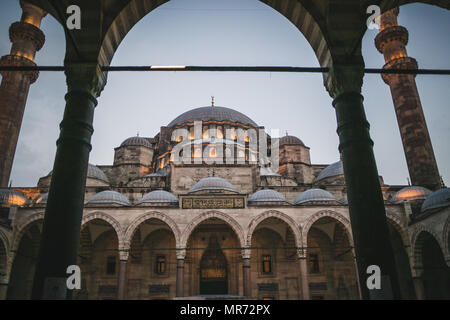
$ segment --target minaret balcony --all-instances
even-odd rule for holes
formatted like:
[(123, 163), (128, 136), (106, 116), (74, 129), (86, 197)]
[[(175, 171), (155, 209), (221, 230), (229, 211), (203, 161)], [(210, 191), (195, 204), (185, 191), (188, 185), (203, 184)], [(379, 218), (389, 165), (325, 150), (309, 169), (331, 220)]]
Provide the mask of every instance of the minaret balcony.
[(408, 42), (408, 33), (407, 29), (402, 26), (392, 26), (387, 28), (386, 28), (377, 34), (375, 38), (375, 45), (380, 53), (384, 53), (385, 48), (388, 43), (392, 41), (400, 41), (405, 47)]

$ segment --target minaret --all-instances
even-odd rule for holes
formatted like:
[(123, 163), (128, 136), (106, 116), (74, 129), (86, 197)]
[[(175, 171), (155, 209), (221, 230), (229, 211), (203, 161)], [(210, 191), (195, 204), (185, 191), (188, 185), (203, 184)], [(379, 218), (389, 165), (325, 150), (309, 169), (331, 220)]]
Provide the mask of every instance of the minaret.
[[(392, 96), (410, 176), (412, 184), (429, 188), (433, 190), (437, 189), (441, 187), (441, 181), (431, 141), (424, 116), (420, 99), (416, 85), (415, 79), (415, 75), (397, 74), (382, 74), (383, 81), (390, 86)], [(406, 28), (398, 25), (397, 18), (400, 9), (396, 8), (381, 15), (380, 20), (380, 30), (375, 39), (375, 44), (380, 53), (384, 54), (385, 62), (384, 69), (418, 69), (417, 61), (407, 55), (406, 46), (408, 42), (408, 32)]]
[[(36, 81), (39, 74), (37, 71), (18, 72), (12, 72), (2, 71), (2, 81), (0, 87), (0, 187), (7, 187), (10, 176), (13, 161), (23, 116), (26, 102), (30, 85)], [(41, 20), (47, 13), (36, 6), (20, 1), (23, 13), (20, 22), (16, 22), (11, 25), (9, 30), (10, 40), (12, 43), (10, 54), (0, 58), (0, 66), (35, 66), (34, 59), (35, 53), (41, 49), (45, 41), (45, 37), (43, 33), (40, 29)]]

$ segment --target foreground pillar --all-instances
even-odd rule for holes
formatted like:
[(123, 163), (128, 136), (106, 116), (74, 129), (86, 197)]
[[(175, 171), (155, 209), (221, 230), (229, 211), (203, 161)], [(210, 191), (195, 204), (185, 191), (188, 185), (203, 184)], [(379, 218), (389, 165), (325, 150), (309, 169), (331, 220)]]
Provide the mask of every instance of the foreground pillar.
[(413, 278), (413, 282), (415, 290), (417, 300), (424, 300), (426, 299), (424, 287), (423, 282), (423, 278), (418, 276)]
[(32, 299), (62, 299), (71, 298), (71, 292), (66, 289), (66, 271), (68, 266), (77, 264), (77, 254), (84, 203), (85, 187), (89, 155), (91, 148), (90, 142), (93, 131), (92, 122), (93, 124), (94, 109), (97, 104), (97, 98), (106, 82), (106, 75), (101, 72), (100, 67), (96, 64), (66, 64), (66, 72), (68, 91), (66, 98), (66, 105), (63, 119), (60, 125), (60, 134), (57, 144), (57, 148), (44, 220), (40, 247), (33, 286)]
[(126, 299), (127, 285), (127, 264), (128, 260), (125, 258), (120, 257), (119, 265), (118, 284), (118, 297), (117, 295), (118, 300), (124, 300)]
[(306, 253), (302, 253), (303, 250), (299, 250), (299, 257), (298, 255), (301, 280), (301, 284), (302, 298), (304, 300), (308, 300), (310, 299), (309, 286), (308, 277), (307, 262), (307, 258)]
[[(425, 187), (434, 190), (441, 188), (441, 181), (432, 145), (415, 80), (415, 75), (399, 74), (382, 74), (383, 81), (389, 85), (391, 92), (405, 155), (412, 184)], [(384, 54), (385, 62), (384, 69), (417, 69), (418, 65), (416, 60), (408, 56), (406, 48), (408, 41), (408, 32), (406, 28), (398, 25), (397, 20), (399, 9), (395, 8), (384, 13), (380, 18), (380, 31), (375, 39), (376, 46), (380, 53)]]
[[(362, 299), (400, 299), (400, 293), (393, 251), (390, 240), (383, 198), (373, 151), (373, 142), (370, 137), (369, 130), (369, 124), (366, 118), (363, 103), (363, 98), (360, 92), (362, 86), (363, 72), (363, 63), (356, 65), (333, 65), (327, 83), (329, 92), (334, 98), (333, 105), (336, 112), (338, 126), (337, 131), (340, 141), (339, 150), (342, 157), (348, 198), (351, 223), (361, 289)], [(367, 273), (368, 267), (373, 265), (379, 266), (381, 273), (381, 289), (368, 290), (367, 279), (372, 274)]]
[[(1, 71), (2, 78), (0, 89), (0, 188), (8, 187), (14, 156), (19, 135), (23, 116), (30, 85), (36, 81), (39, 75), (39, 71), (29, 71), (23, 72)], [(21, 20), (12, 24), (9, 30), (10, 39), (12, 43), (12, 47), (9, 55), (1, 57), (0, 62), (0, 66), (35, 66), (34, 60), (36, 52), (41, 49), (45, 41), (45, 37), (40, 28), (41, 19), (47, 14), (38, 7), (20, 1), (23, 12)]]
[(245, 297), (251, 297), (252, 295), (251, 274), (251, 262), (250, 258), (251, 256), (250, 249), (244, 249), (242, 254), (243, 268), (243, 293)]

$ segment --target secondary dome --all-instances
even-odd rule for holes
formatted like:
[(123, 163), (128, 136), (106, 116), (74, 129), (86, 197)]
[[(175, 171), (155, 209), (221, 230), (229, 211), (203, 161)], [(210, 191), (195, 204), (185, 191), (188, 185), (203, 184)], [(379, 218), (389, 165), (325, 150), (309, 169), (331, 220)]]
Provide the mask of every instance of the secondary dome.
[(427, 196), (429, 196), (432, 192), (429, 190), (423, 187), (417, 186), (409, 186), (404, 188), (403, 188), (394, 194), (393, 198), (391, 200), (392, 203), (400, 203), (406, 200), (410, 201), (421, 200), (425, 200)]
[(237, 191), (233, 185), (225, 179), (218, 177), (207, 177), (200, 180), (190, 189), (189, 193), (192, 193), (202, 191), (224, 191), (237, 192)]
[(110, 190), (106, 190), (108, 191), (103, 191), (95, 194), (88, 200), (87, 204), (118, 204), (120, 205), (129, 206), (130, 204), (129, 200), (122, 194), (118, 192)]
[(436, 191), (430, 194), (426, 199), (422, 205), (421, 210), (421, 212), (423, 212), (434, 209), (442, 208), (450, 206), (450, 188), (445, 188)]
[(24, 206), (28, 204), (29, 202), (27, 197), (22, 193), (18, 191), (10, 189), (0, 189), (0, 206), (4, 206), (8, 207), (13, 206)]
[(226, 121), (233, 123), (239, 123), (244, 125), (248, 125), (252, 127), (258, 127), (255, 122), (245, 115), (235, 110), (225, 107), (209, 106), (207, 107), (202, 107), (190, 110), (180, 115), (168, 124), (168, 127), (172, 127), (183, 124), (187, 123), (191, 123), (195, 121), (219, 121), (217, 122)]
[(48, 195), (48, 193), (43, 193), (45, 194), (39, 194), (33, 201), (33, 205), (43, 205), (47, 203)]
[(169, 192), (162, 190), (156, 190), (148, 193), (144, 195), (140, 201), (139, 200), (138, 204), (147, 203), (153, 203), (151, 204), (160, 203), (165, 203), (174, 204), (178, 203), (178, 199), (176, 196)]
[[(87, 178), (96, 179), (103, 181), (109, 184), (109, 181), (106, 175), (101, 169), (96, 166), (92, 164), (88, 164)], [(48, 175), (46, 176), (48, 176), (52, 175), (52, 171), (50, 171)]]
[(332, 177), (343, 175), (344, 175), (344, 173), (342, 161), (338, 161), (324, 168), (317, 177), (315, 181), (319, 181), (327, 178)]
[(296, 205), (304, 204), (308, 203), (317, 202), (337, 202), (335, 198), (332, 194), (325, 190), (321, 189), (310, 189), (306, 191), (305, 191), (299, 195), (295, 202)]
[(287, 135), (280, 138), (279, 142), (279, 146), (288, 145), (298, 145), (305, 146), (303, 142), (298, 138), (294, 136)]
[(263, 189), (265, 190), (260, 190), (256, 192), (249, 197), (248, 202), (286, 202), (286, 200), (284, 196), (280, 193), (274, 190), (270, 189)]
[(133, 137), (128, 138), (121, 143), (120, 147), (127, 146), (144, 146), (148, 148), (152, 148), (152, 144), (145, 138), (137, 136)]

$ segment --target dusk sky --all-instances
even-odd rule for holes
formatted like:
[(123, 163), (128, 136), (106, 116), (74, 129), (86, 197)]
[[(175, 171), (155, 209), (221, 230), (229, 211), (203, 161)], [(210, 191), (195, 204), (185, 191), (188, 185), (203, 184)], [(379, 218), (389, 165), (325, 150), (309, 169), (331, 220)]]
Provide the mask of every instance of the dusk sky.
[[(339, 159), (336, 120), (331, 98), (324, 88), (321, 74), (314, 74), (187, 72), (111, 72), (108, 76), (108, 83), (99, 100), (95, 115), (90, 163), (106, 165), (113, 162), (114, 149), (126, 138), (137, 135), (151, 137), (178, 115), (192, 108), (210, 105), (211, 96), (215, 96), (215, 104), (240, 111), (268, 130), (275, 129), (297, 136), (311, 149), (311, 162), (317, 164), (333, 163)], [(309, 44), (300, 31), (278, 12), (257, 0), (173, 0), (156, 9), (139, 22), (126, 37), (115, 54), (112, 65), (268, 65), (318, 67), (318, 62)], [(11, 177), (13, 186), (35, 186), (38, 179), (52, 170), (60, 124), (65, 106), (64, 96), (66, 92), (65, 75), (61, 72), (41, 72), (38, 81), (31, 86), (19, 139)], [(379, 173), (387, 184), (406, 184), (408, 172), (389, 88), (378, 75), (365, 75), (363, 91), (366, 114), (371, 125), (371, 131)], [(407, 48), (409, 56), (416, 58), (421, 68), (437, 68), (450, 69), (450, 12), (433, 6), (414, 4), (400, 7), (399, 23), (409, 29), (410, 41)], [(450, 184), (450, 76), (419, 76), (416, 80), (440, 172), (446, 184)], [(65, 42), (63, 30), (53, 17), (48, 16), (43, 19), (42, 29), (46, 36), (44, 48), (35, 57), (38, 65), (63, 65)], [(0, 55), (8, 55), (11, 45), (8, 34), (10, 24), (21, 19), (19, 0), (0, 0)], [(363, 50), (366, 67), (381, 68), (385, 62), (373, 44), (377, 30), (368, 30), (363, 40)]]

